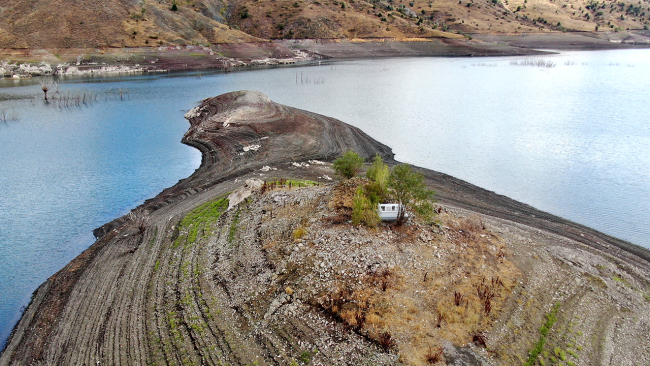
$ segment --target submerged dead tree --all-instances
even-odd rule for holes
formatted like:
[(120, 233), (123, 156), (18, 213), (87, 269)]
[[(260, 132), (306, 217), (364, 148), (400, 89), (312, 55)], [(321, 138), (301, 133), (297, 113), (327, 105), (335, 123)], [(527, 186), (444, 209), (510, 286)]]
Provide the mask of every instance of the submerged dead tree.
[(39, 83), (41, 87), (41, 89), (44, 93), (44, 100), (47, 101), (47, 92), (48, 92), (50, 87), (49, 86), (44, 80), (40, 80)]

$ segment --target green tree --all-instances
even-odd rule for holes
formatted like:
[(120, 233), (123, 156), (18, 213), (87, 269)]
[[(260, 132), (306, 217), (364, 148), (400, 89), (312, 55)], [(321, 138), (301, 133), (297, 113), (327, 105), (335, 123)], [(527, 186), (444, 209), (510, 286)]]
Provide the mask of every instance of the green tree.
[(406, 209), (411, 210), (426, 220), (430, 220), (434, 215), (433, 198), (435, 192), (429, 189), (425, 184), (423, 175), (413, 171), (410, 165), (406, 164), (402, 164), (394, 167), (388, 179), (388, 185), (391, 195), (397, 202), (401, 204), (397, 220), (399, 224), (404, 223), (405, 219)]
[(366, 173), (366, 177), (372, 181), (366, 185), (366, 193), (371, 202), (376, 205), (386, 200), (388, 180), (390, 173), (390, 169), (383, 161), (381, 157), (377, 154), (374, 159), (370, 167)]
[(390, 174), (390, 169), (383, 161), (377, 153), (374, 159), (366, 174), (367, 178), (379, 184), (381, 187), (386, 188)]
[(353, 198), (352, 224), (356, 226), (362, 223), (371, 228), (376, 227), (380, 221), (379, 216), (377, 212), (376, 205), (371, 202), (364, 191), (363, 187), (358, 187)]
[(340, 175), (348, 179), (353, 177), (360, 171), (364, 161), (364, 159), (355, 152), (350, 150), (342, 156), (334, 161), (333, 166), (334, 170)]

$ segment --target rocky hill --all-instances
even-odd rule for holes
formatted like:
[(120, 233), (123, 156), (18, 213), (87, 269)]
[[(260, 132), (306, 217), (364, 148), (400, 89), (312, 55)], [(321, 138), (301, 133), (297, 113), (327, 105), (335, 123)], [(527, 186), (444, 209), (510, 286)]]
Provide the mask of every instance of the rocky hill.
[(580, 0), (469, 0), (465, 1), (445, 0), (413, 0), (371, 1), (305, 0), (301, 1), (285, 0), (266, 2), (255, 0), (233, 0), (233, 11), (229, 13), (228, 20), (247, 33), (265, 38), (357, 38), (380, 37), (453, 37), (453, 33), (468, 34), (528, 33), (574, 31), (586, 32), (643, 29), (647, 27), (650, 10), (650, 2), (631, 2)]
[(277, 38), (346, 39), (367, 39), (386, 38), (406, 40), (425, 37), (456, 38), (472, 34), (505, 34), (542, 33), (572, 31), (597, 33), (642, 30), (648, 27), (649, 1), (539, 0), (469, 0), (465, 1), (445, 0), (391, 0), (387, 1), (371, 0), (277, 0), (271, 1), (249, 0), (134, 0), (68, 1), (52, 0), (36, 1), (0, 0), (0, 49), (67, 49), (136, 47), (179, 45), (206, 45), (226, 43), (255, 42)]
[(0, 356), (0, 365), (100, 364), (237, 365), (443, 365), (532, 364), (597, 365), (650, 364), (650, 345), (646, 340), (650, 325), (650, 253), (646, 250), (548, 214), (442, 174), (422, 170), (440, 200), (434, 226), (413, 219), (405, 226), (383, 224), (374, 230), (350, 225), (351, 198), (360, 178), (336, 184), (329, 161), (351, 148), (367, 158), (379, 154), (392, 165), (392, 151), (355, 128), (324, 116), (273, 103), (260, 92), (234, 92), (206, 100), (186, 115), (191, 125), (183, 140), (203, 152), (202, 165), (195, 173), (123, 217), (96, 229), (97, 242), (40, 286)]
[(225, 24), (223, 16), (227, 8), (220, 0), (203, 0), (180, 4), (175, 12), (171, 10), (171, 2), (127, 0), (112, 0), (90, 1), (83, 0), (69, 1), (52, 0), (42, 1), (31, 0), (27, 1), (1, 0), (0, 5), (0, 48), (24, 48), (35, 49), (124, 47), (145, 46), (229, 43), (260, 41), (259, 39), (231, 28)]

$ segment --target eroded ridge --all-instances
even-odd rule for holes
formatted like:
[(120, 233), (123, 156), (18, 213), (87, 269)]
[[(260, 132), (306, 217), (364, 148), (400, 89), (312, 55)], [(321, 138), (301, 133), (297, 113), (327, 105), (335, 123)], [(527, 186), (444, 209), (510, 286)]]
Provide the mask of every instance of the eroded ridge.
[[(200, 349), (200, 338), (184, 338), (183, 344), (170, 343), (172, 338), (162, 335), (158, 346), (147, 339), (153, 327), (167, 326), (177, 336), (191, 333), (173, 327), (175, 314), (158, 314), (154, 305), (161, 301), (169, 301), (169, 290), (180, 286), (183, 279), (176, 267), (169, 267), (167, 275), (160, 277), (157, 271), (166, 262), (156, 265), (162, 255), (185, 256), (190, 254), (163, 251), (165, 240), (169, 240), (176, 223), (197, 205), (235, 188), (238, 176), (270, 164), (333, 158), (352, 148), (368, 158), (378, 154), (390, 159), (393, 155), (390, 148), (372, 139), (360, 130), (335, 119), (276, 104), (260, 93), (241, 91), (207, 99), (188, 116), (191, 126), (183, 141), (199, 149), (203, 156), (201, 167), (191, 176), (146, 202), (128, 215), (115, 220), (94, 231), (98, 241), (64, 268), (45, 282), (34, 294), (32, 302), (12, 334), (2, 355), (1, 364), (77, 364), (101, 362), (112, 364), (142, 364), (152, 348), (159, 347), (169, 355), (182, 356), (181, 349)], [(163, 318), (145, 316), (152, 310)]]
[[(340, 121), (274, 103), (261, 93), (239, 91), (208, 99), (187, 115), (191, 126), (183, 141), (202, 150), (203, 164), (193, 175), (97, 231), (98, 241), (40, 286), (0, 357), (0, 365), (82, 365), (97, 364), (142, 365), (280, 365), (303, 364), (342, 365), (510, 364), (621, 365), (650, 363), (650, 345), (646, 339), (650, 326), (650, 277), (647, 260), (610, 240), (622, 254), (600, 244), (607, 236), (439, 173), (424, 171), (428, 183), (439, 192), (438, 215), (433, 225), (414, 220), (402, 228), (384, 224), (375, 230), (353, 227), (349, 220), (357, 179), (333, 184), (331, 165), (323, 161), (351, 148), (368, 158), (378, 153), (394, 164), (390, 149)], [(230, 205), (229, 193), (239, 189), (250, 177), (273, 182)]]
[(195, 146), (204, 153), (204, 167), (220, 172), (271, 164), (283, 161), (301, 161), (311, 159), (330, 160), (339, 156), (348, 149), (353, 149), (366, 158), (379, 154), (386, 158), (392, 158), (393, 154), (388, 147), (373, 140), (360, 130), (335, 119), (275, 103), (262, 93), (250, 91), (238, 91), (207, 99), (186, 114), (191, 126), (183, 139), (184, 143)]

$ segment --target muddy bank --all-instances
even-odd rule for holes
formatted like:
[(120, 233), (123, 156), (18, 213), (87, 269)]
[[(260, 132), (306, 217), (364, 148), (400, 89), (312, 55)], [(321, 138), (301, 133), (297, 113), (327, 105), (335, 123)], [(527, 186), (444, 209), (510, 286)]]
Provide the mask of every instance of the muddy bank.
[(4, 59), (0, 64), (0, 76), (7, 78), (28, 78), (36, 76), (67, 76), (118, 75), (153, 73), (176, 71), (217, 69), (232, 70), (248, 66), (263, 65), (283, 65), (312, 60), (320, 56), (298, 49), (292, 50), (278, 43), (264, 42), (254, 43), (222, 44), (209, 46), (161, 46), (153, 48), (74, 49), (36, 50), (0, 50), (0, 58)]
[(530, 34), (512, 35), (498, 35), (480, 34), (474, 35), (475, 38), (487, 42), (526, 49), (549, 50), (561, 50), (565, 51), (574, 50), (602, 50), (615, 49), (646, 48), (650, 47), (650, 31), (639, 30), (632, 32), (601, 32), (597, 33), (587, 32), (559, 33)]
[(388, 38), (275, 40), (267, 42), (222, 44), (207, 46), (163, 46), (148, 48), (59, 49), (50, 50), (8, 49), (0, 50), (0, 76), (7, 78), (27, 78), (37, 76), (71, 76), (119, 74), (140, 74), (144, 73), (212, 69), (235, 70), (250, 66), (269, 65), (285, 65), (320, 59), (347, 59), (389, 57), (463, 57), (541, 55), (549, 52), (543, 50), (594, 50), (650, 47), (650, 31), (598, 33), (583, 32), (506, 35), (475, 34), (467, 37), (443, 38), (416, 38), (406, 39)]
[(431, 38), (429, 39), (413, 39), (409, 41), (402, 41), (398, 39), (335, 40), (295, 40), (282, 42), (294, 48), (299, 48), (327, 58), (366, 58), (389, 57), (417, 57), (421, 56), (432, 57), (465, 57), (498, 56), (535, 55), (546, 53), (541, 51), (516, 47), (503, 43), (487, 42), (479, 40), (471, 40), (464, 38)]
[[(536, 342), (546, 315), (559, 303), (558, 321), (547, 339), (552, 358), (557, 347), (574, 363), (613, 365), (650, 362), (650, 350), (645, 338), (650, 327), (650, 264), (647, 250), (553, 216), (446, 175), (422, 170), (443, 208), (440, 227), (416, 226), (409, 232), (382, 227), (376, 231), (356, 229), (338, 215), (331, 170), (328, 163), (350, 148), (368, 159), (378, 154), (394, 165), (392, 150), (342, 121), (275, 103), (258, 92), (235, 92), (208, 99), (185, 115), (191, 124), (182, 141), (202, 151), (202, 163), (195, 173), (124, 216), (94, 231), (99, 240), (39, 288), (0, 356), (0, 365), (83, 364), (238, 364), (283, 365), (295, 362), (341, 365), (368, 362), (376, 364), (423, 364), (430, 338), (443, 345), (445, 358), (451, 365), (464, 355), (478, 365), (485, 360), (502, 364), (520, 364)], [(372, 305), (378, 318), (362, 327), (323, 299), (330, 287), (372, 280), (379, 269), (391, 266), (404, 280), (385, 290), (375, 287), (375, 296), (402, 299), (399, 306)], [(480, 284), (480, 276), (505, 281), (508, 286), (493, 311), (475, 321), (454, 320), (456, 310), (441, 321), (435, 310), (451, 309), (454, 290), (461, 292), (467, 278)], [(269, 179), (276, 177), (312, 180), (322, 186), (255, 193), (238, 208), (226, 212), (221, 199), (250, 178)], [(395, 344), (381, 345), (383, 328), (397, 315), (430, 321), (417, 342), (408, 339), (406, 330), (394, 333)], [(461, 324), (474, 324), (486, 336), (484, 342), (471, 342), (471, 334), (453, 332)], [(331, 290), (335, 302), (361, 293), (353, 288), (344, 294)], [(400, 352), (409, 349), (422, 358), (402, 358)], [(519, 271), (503, 271), (503, 263), (513, 263)], [(407, 320), (394, 323), (397, 329), (409, 329)], [(435, 292), (442, 302), (430, 303)], [(435, 268), (446, 270), (433, 277)], [(302, 226), (302, 236), (295, 233)]]

